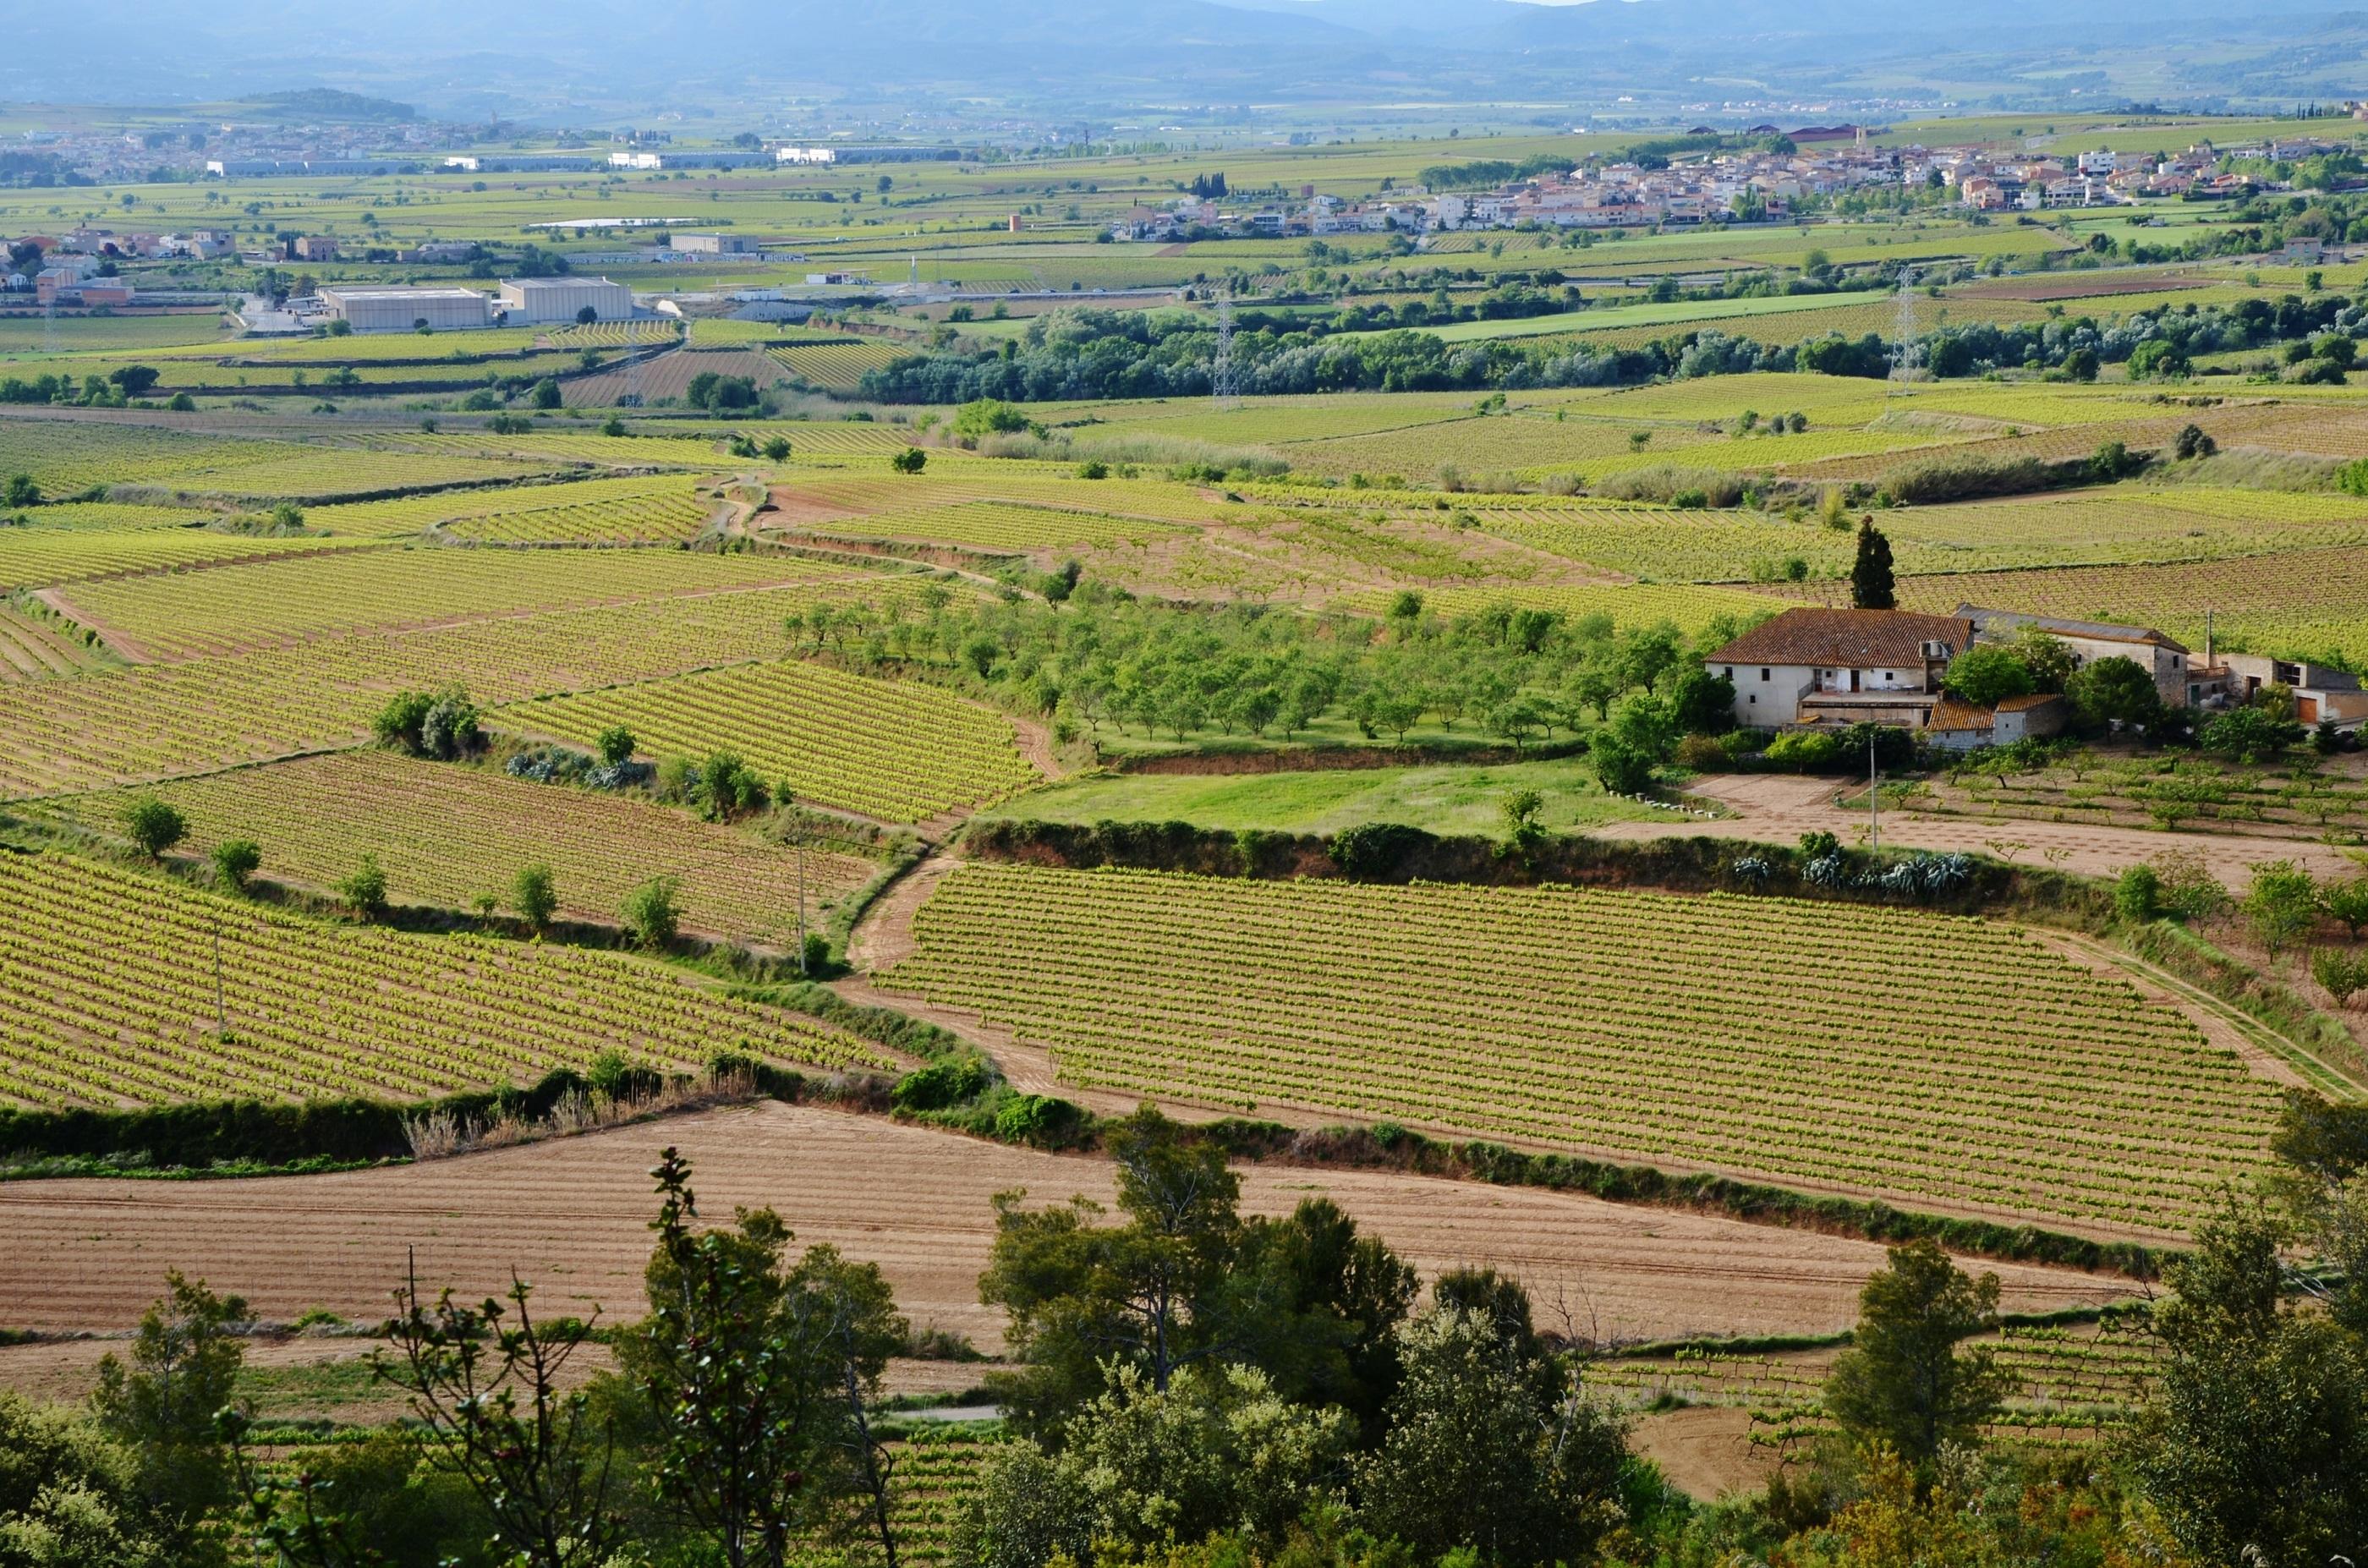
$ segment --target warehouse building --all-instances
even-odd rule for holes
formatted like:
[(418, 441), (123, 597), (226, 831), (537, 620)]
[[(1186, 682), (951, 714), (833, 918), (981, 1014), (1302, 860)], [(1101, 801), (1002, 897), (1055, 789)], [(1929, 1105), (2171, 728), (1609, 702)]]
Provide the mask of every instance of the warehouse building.
[(480, 329), (491, 325), (487, 298), (478, 291), (456, 287), (332, 287), (322, 288), (318, 293), (330, 317), (346, 321), (356, 334), (410, 331), (422, 324), (436, 331)]
[(496, 301), (509, 325), (522, 325), (573, 323), (581, 319), (583, 311), (590, 309), (596, 321), (629, 320), (633, 312), (632, 294), (628, 287), (602, 278), (554, 278), (508, 280), (501, 284)]

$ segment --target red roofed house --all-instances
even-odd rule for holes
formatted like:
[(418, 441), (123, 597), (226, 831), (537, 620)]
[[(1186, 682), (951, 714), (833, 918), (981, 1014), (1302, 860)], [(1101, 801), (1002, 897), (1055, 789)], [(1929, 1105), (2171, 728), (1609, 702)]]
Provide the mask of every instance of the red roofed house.
[(1789, 724), (1873, 722), (1923, 729), (1943, 699), (1941, 681), (1949, 663), (1975, 642), (1975, 624), (1969, 618), (1878, 610), (1797, 608), (1784, 612), (1708, 655), (1706, 668), (1734, 682), (1736, 718), (1746, 727), (1774, 728)]

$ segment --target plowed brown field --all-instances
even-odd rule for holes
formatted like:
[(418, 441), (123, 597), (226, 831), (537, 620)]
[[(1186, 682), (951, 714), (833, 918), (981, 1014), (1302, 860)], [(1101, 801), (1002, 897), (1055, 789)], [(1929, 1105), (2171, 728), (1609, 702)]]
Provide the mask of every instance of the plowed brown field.
[[(652, 1204), (646, 1172), (666, 1142), (692, 1158), (703, 1210), (720, 1217), (737, 1205), (774, 1205), (803, 1244), (825, 1241), (884, 1268), (912, 1322), (962, 1332), (988, 1350), (999, 1345), (1000, 1312), (978, 1304), (975, 1286), (992, 1239), (991, 1195), (1019, 1186), (1043, 1201), (1112, 1195), (1106, 1162), (1011, 1149), (878, 1119), (771, 1103), (427, 1165), (308, 1177), (211, 1182), (58, 1180), (0, 1185), (0, 1325), (19, 1329), (109, 1331), (130, 1327), (174, 1266), (246, 1296), (263, 1317), (285, 1320), (316, 1305), (359, 1319), (380, 1314), (412, 1248), (423, 1282), (479, 1295), (505, 1287), (512, 1269), (536, 1285), (541, 1310), (637, 1314)], [(1245, 1208), (1281, 1214), (1308, 1195), (1328, 1195), (1429, 1274), (1460, 1263), (1490, 1263), (1524, 1279), (1552, 1323), (1566, 1309), (1580, 1332), (1625, 1336), (1835, 1330), (1853, 1320), (1858, 1288), (1884, 1256), (1873, 1244), (1540, 1191), (1373, 1173), (1266, 1165), (1244, 1171)], [(2126, 1282), (2036, 1267), (2001, 1266), (2008, 1308), (2025, 1311), (2100, 1301), (2129, 1293)]]

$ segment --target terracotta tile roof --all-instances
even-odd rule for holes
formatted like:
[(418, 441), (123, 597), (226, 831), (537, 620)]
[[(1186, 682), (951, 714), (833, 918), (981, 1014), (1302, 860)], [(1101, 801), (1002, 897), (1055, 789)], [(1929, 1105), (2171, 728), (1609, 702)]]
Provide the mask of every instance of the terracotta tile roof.
[(1705, 657), (1711, 663), (1850, 668), (1903, 668), (1922, 670), (1925, 642), (1945, 642), (1952, 656), (1972, 645), (1974, 623), (1966, 618), (1879, 610), (1795, 608), (1781, 614)]
[(2060, 694), (2049, 693), (2036, 693), (2005, 699), (1997, 706), (1999, 712), (2017, 712), (2032, 710), (2060, 703), (2064, 700)]
[(1997, 726), (1995, 710), (1952, 698), (1943, 698), (1935, 707), (1926, 727), (1937, 731), (1991, 731)]

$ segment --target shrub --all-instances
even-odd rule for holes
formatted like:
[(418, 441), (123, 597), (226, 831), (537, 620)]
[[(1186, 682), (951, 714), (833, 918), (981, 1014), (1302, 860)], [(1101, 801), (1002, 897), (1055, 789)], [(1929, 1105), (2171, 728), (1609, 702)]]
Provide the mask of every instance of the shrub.
[(1765, 754), (1770, 763), (1792, 767), (1798, 772), (1822, 771), (1837, 765), (1841, 756), (1841, 744), (1835, 735), (1818, 731), (1794, 730), (1779, 734), (1768, 746)]
[(927, 462), (927, 454), (919, 449), (907, 447), (903, 452), (896, 454), (890, 459), (890, 467), (896, 472), (905, 473), (917, 473), (923, 471)]
[(1073, 1103), (1057, 1097), (1037, 1095), (1019, 1095), (1005, 1102), (996, 1114), (995, 1135), (1003, 1142), (1040, 1147), (1058, 1147), (1074, 1141), (1084, 1121), (1083, 1112)]
[(1609, 475), (1597, 485), (1598, 494), (1615, 499), (1674, 502), (1681, 495), (1701, 497), (1691, 505), (1725, 508), (1740, 504), (1744, 484), (1741, 476), (1711, 470), (1680, 467), (1664, 464)]
[(248, 879), (261, 865), (261, 849), (254, 840), (243, 838), (225, 839), (215, 846), (211, 858), (220, 882), (232, 891), (244, 890)]
[(678, 935), (681, 912), (678, 903), (679, 882), (672, 877), (660, 877), (644, 883), (627, 896), (620, 909), (621, 925), (635, 942), (645, 949), (662, 948), (672, 943)]
[(2056, 483), (2055, 472), (2038, 458), (1982, 459), (1966, 457), (1938, 457), (1907, 463), (1884, 474), (1881, 489), (1902, 505), (1921, 505), (2044, 490)]
[(920, 1112), (942, 1110), (977, 1098), (993, 1085), (993, 1074), (985, 1061), (975, 1055), (966, 1055), (953, 1061), (932, 1063), (906, 1074), (895, 1084), (891, 1095), (891, 1105), (899, 1109)]
[(1413, 852), (1430, 842), (1430, 835), (1417, 828), (1399, 824), (1368, 823), (1344, 829), (1333, 835), (1326, 845), (1328, 855), (1344, 875), (1360, 881), (1384, 880), (1397, 873)]
[(2333, 883), (2322, 891), (2321, 902), (2328, 915), (2344, 926), (2354, 939), (2358, 939), (2363, 926), (2368, 926), (2368, 874), (2344, 882)]
[(129, 838), (153, 858), (160, 859), (165, 851), (183, 841), (187, 833), (187, 821), (178, 810), (152, 794), (140, 794), (124, 805), (121, 817)]
[(2160, 914), (2161, 880), (2151, 867), (2141, 864), (2126, 868), (2117, 881), (2114, 892), (2114, 907), (2117, 917), (2132, 926), (2149, 924)]

